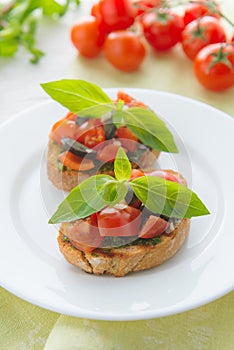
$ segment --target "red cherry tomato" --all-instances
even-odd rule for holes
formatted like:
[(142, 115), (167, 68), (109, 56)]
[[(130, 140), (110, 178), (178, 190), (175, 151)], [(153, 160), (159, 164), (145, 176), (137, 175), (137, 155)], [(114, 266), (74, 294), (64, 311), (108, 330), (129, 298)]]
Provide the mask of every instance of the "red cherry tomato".
[(78, 127), (76, 135), (76, 140), (81, 143), (82, 143), (86, 146), (92, 148), (100, 144), (104, 141), (105, 141), (105, 135), (104, 126), (100, 119), (87, 119), (82, 125)]
[(206, 88), (210, 90), (217, 91), (221, 91), (229, 88), (234, 85), (234, 46), (231, 44), (226, 44), (219, 43), (215, 44), (212, 44), (205, 47), (200, 51), (195, 58), (194, 63), (194, 71), (195, 75), (200, 83)]
[(189, 59), (193, 60), (198, 52), (204, 47), (210, 44), (221, 42), (226, 42), (226, 36), (225, 31), (222, 25), (219, 20), (213, 17), (209, 16), (205, 16), (189, 23), (185, 28), (182, 34), (182, 44), (183, 50)]
[(183, 18), (177, 14), (170, 12), (172, 11), (166, 10), (161, 9), (144, 15), (141, 22), (142, 22), (145, 37), (149, 44), (157, 51), (165, 51), (171, 49), (175, 45), (181, 40), (181, 36), (184, 26)]
[(133, 24), (136, 14), (136, 10), (134, 6), (131, 1), (132, 0), (101, 0), (99, 3), (99, 8), (101, 17), (104, 24), (108, 31), (109, 32), (117, 30), (125, 29), (129, 27)]
[(197, 3), (188, 4), (185, 6), (184, 17), (184, 24), (186, 25), (196, 19), (204, 16), (207, 15), (217, 18), (220, 18), (219, 12), (219, 8), (218, 4), (214, 1), (209, 1), (209, 3), (205, 0), (198, 0)]
[(118, 137), (119, 138), (121, 139), (121, 143), (128, 151), (133, 152), (136, 150), (138, 143), (138, 139), (126, 126), (122, 126), (117, 129), (116, 133)]
[(133, 71), (139, 68), (143, 61), (145, 57), (146, 51), (145, 47), (138, 35), (132, 32), (124, 31), (117, 31), (115, 32), (111, 32), (107, 37), (105, 41), (104, 48), (104, 52), (105, 56), (109, 63), (110, 63), (116, 68), (122, 71), (129, 72)]
[(76, 133), (78, 129), (78, 127), (75, 122), (75, 121), (69, 119), (65, 119), (68, 117), (65, 117), (54, 124), (51, 131), (50, 136), (50, 138), (54, 141), (59, 144), (61, 144), (61, 141), (62, 137), (67, 137), (76, 140)]
[(118, 144), (110, 143), (111, 144), (107, 144), (102, 148), (97, 151), (97, 159), (103, 162), (114, 162), (115, 159), (118, 151), (121, 146), (122, 145)]
[(136, 16), (140, 16), (145, 13), (154, 8), (159, 8), (161, 3), (161, 0), (142, 0), (134, 2), (134, 4), (137, 10), (137, 12)]
[(80, 19), (78, 23), (72, 26), (70, 36), (71, 34), (71, 40), (73, 44), (82, 56), (89, 58), (95, 57), (101, 52), (106, 35), (104, 31), (100, 28), (98, 20), (93, 16), (88, 16)]
[(234, 43), (234, 34), (231, 39), (231, 42)]
[(159, 177), (169, 181), (175, 182), (179, 183), (179, 179), (174, 175), (169, 172), (168, 172), (161, 170), (157, 170), (153, 171), (149, 173), (145, 174), (146, 175)]
[(144, 238), (152, 238), (160, 235), (169, 227), (169, 223), (165, 220), (159, 217), (152, 215), (146, 220), (139, 234), (139, 237)]
[(127, 206), (117, 206), (112, 208), (108, 207), (105, 208), (98, 213), (97, 212), (98, 225), (101, 236), (134, 236), (138, 234), (139, 227), (141, 223), (141, 211), (133, 207)]
[(85, 252), (89, 252), (100, 246), (103, 240), (103, 237), (101, 237), (97, 226), (92, 221), (90, 217), (86, 219), (76, 221), (70, 230), (69, 229), (67, 235), (72, 244), (73, 245), (78, 249)]

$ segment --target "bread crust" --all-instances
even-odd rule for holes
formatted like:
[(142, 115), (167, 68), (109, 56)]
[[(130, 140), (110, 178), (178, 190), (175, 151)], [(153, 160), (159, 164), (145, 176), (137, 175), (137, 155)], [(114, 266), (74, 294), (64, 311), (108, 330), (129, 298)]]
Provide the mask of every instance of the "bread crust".
[(71, 264), (78, 267), (84, 271), (89, 273), (98, 275), (107, 274), (111, 274), (117, 277), (125, 276), (128, 273), (152, 268), (162, 264), (164, 262), (174, 256), (184, 243), (188, 235), (190, 227), (190, 219), (183, 219), (171, 234), (163, 234), (161, 237), (161, 242), (155, 245), (145, 245), (141, 244), (137, 245), (132, 245), (116, 248), (106, 249), (98, 248), (90, 252), (83, 252), (74, 247), (69, 241), (64, 240), (64, 236), (66, 233), (67, 223), (61, 223), (59, 234), (57, 239), (58, 241), (59, 248), (65, 259)]
[[(95, 175), (95, 171), (87, 173), (70, 170), (63, 170), (59, 169), (58, 164), (58, 158), (59, 154), (63, 151), (62, 147), (57, 144), (50, 138), (48, 143), (47, 160), (47, 172), (48, 178), (56, 188), (69, 192), (76, 186), (81, 182), (90, 176)], [(151, 169), (156, 160), (159, 156), (160, 152), (155, 150), (149, 151), (148, 149), (140, 159), (138, 165), (144, 170)], [(113, 174), (108, 172), (108, 174), (113, 175)]]

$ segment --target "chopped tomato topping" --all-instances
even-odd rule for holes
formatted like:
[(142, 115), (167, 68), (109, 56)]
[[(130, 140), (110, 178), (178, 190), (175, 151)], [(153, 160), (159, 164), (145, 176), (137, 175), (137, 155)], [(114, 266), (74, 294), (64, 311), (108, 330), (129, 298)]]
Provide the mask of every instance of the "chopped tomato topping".
[(69, 151), (64, 151), (66, 152), (61, 153), (58, 158), (60, 162), (62, 162), (63, 165), (73, 170), (85, 171), (90, 170), (93, 168), (94, 168), (94, 163), (91, 159), (85, 158), (80, 157), (76, 155)]
[(85, 219), (76, 221), (72, 227), (68, 232), (67, 235), (72, 244), (77, 248), (82, 251), (86, 252), (90, 252), (100, 246), (103, 240), (103, 237), (101, 237), (97, 226), (93, 223), (92, 223), (90, 218)]
[(62, 137), (66, 137), (76, 140), (76, 135), (78, 128), (78, 127), (74, 121), (69, 119), (64, 118), (60, 120), (53, 125), (50, 135), (50, 138), (53, 140), (57, 143), (61, 145), (61, 143)]
[(127, 206), (120, 207), (116, 207), (110, 208), (109, 206), (101, 210), (98, 214), (97, 212), (98, 225), (101, 236), (133, 236), (137, 235), (141, 222), (141, 211), (133, 207)]
[(116, 133), (122, 144), (125, 148), (131, 152), (133, 152), (136, 150), (137, 146), (138, 139), (135, 134), (133, 134), (131, 130), (130, 130), (125, 126), (121, 126), (117, 129)]
[(160, 235), (169, 227), (169, 223), (165, 220), (159, 217), (152, 215), (146, 220), (140, 232), (139, 237), (144, 238), (152, 238)]

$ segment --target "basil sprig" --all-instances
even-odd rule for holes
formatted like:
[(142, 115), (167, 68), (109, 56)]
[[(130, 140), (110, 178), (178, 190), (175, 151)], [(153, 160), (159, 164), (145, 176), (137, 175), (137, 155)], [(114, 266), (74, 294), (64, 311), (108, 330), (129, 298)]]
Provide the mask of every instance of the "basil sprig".
[(41, 84), (46, 93), (59, 103), (67, 108), (72, 112), (82, 117), (96, 118), (111, 113), (113, 120), (117, 127), (124, 124), (136, 135), (141, 142), (150, 147), (159, 151), (178, 153), (178, 150), (171, 133), (164, 122), (153, 112), (151, 110), (140, 107), (133, 107), (126, 109), (124, 107), (124, 103), (121, 101), (114, 103), (104, 91), (98, 85), (82, 80), (64, 79), (57, 81)]
[(195, 193), (183, 185), (153, 176), (143, 176), (130, 181), (131, 171), (131, 165), (124, 151), (120, 147), (114, 164), (115, 178), (108, 175), (95, 175), (85, 180), (71, 191), (65, 199), (59, 206), (57, 210), (51, 218), (49, 223), (55, 223), (68, 222), (84, 218), (102, 209), (107, 206), (113, 206), (124, 200), (130, 187), (138, 199), (150, 210), (155, 213), (178, 218), (190, 218), (196, 216), (200, 216), (209, 214), (208, 210), (204, 204)]

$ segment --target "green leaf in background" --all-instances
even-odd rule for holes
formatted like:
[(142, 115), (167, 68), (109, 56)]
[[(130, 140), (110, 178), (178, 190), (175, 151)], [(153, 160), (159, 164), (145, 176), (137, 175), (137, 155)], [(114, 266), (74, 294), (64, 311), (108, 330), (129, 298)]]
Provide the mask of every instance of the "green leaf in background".
[(132, 187), (135, 194), (142, 202), (147, 208), (156, 213), (165, 215), (169, 217), (182, 218), (190, 218), (194, 216), (200, 216), (209, 214), (208, 210), (203, 203), (194, 192), (189, 189), (185, 186), (178, 183), (169, 181), (153, 176), (143, 176), (133, 180), (130, 184)]
[(149, 110), (143, 108), (137, 107), (133, 107), (124, 111), (124, 121), (127, 126), (139, 139), (143, 143), (153, 149), (156, 149), (160, 151), (171, 152), (179, 152), (174, 141), (173, 136), (162, 120), (153, 112)]
[(115, 180), (114, 178), (108, 175), (98, 175), (90, 177), (82, 182), (71, 191), (65, 199), (60, 205), (49, 221), (49, 223), (54, 223), (69, 222), (87, 217), (93, 213), (100, 210), (109, 204), (108, 198), (105, 194), (105, 186)]
[(69, 5), (69, 1), (67, 1), (63, 4), (58, 2), (59, 1), (51, 0), (43, 0), (42, 3), (43, 14), (47, 15), (48, 16), (52, 16), (55, 14), (60, 15), (58, 16), (63, 16), (66, 12)]
[(46, 92), (49, 95), (55, 100), (67, 108), (74, 113), (78, 113), (83, 110), (97, 106), (102, 107), (106, 104), (108, 111), (114, 108), (114, 104), (107, 94), (99, 87), (95, 84), (83, 80), (63, 79), (62, 80), (41, 84), (42, 87)]
[(114, 164), (114, 170), (115, 176), (117, 180), (124, 180), (128, 181), (129, 180), (131, 176), (132, 170), (131, 164), (127, 156), (122, 147), (120, 147), (117, 154)]
[[(37, 63), (44, 53), (40, 50), (36, 48), (36, 31), (37, 25), (41, 17), (45, 16), (54, 18), (55, 17), (59, 18), (67, 13), (71, 4), (73, 3), (77, 6), (81, 2), (78, 0), (67, 0), (64, 2), (53, 0), (16, 0), (10, 1), (0, 2), (0, 56), (13, 56), (17, 51), (19, 47), (23, 46), (33, 57), (29, 60), (33, 63)], [(34, 22), (34, 29), (32, 26), (32, 22)]]

